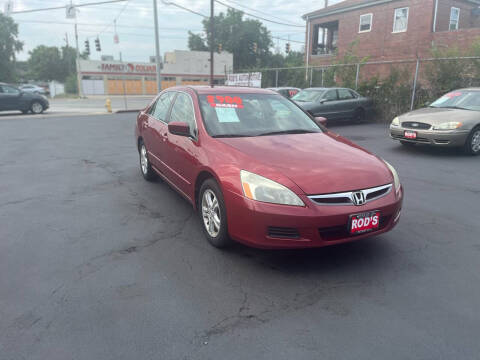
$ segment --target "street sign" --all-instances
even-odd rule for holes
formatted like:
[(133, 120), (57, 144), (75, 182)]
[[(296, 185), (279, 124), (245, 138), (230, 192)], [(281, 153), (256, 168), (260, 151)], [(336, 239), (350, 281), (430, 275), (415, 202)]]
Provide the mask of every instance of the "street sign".
[(13, 0), (7, 0), (4, 7), (4, 11), (5, 15), (10, 15), (10, 14), (13, 10)]
[(115, 34), (114, 37), (114, 43), (117, 44), (119, 43), (119, 38), (118, 34)]
[(75, 6), (70, 3), (66, 5), (66, 18), (68, 19), (72, 19), (76, 18), (76, 10)]

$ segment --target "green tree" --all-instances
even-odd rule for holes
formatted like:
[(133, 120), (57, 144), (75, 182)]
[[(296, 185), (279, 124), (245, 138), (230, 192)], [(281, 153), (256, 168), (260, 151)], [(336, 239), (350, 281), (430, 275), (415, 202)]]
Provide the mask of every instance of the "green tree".
[(69, 75), (76, 72), (76, 63), (75, 65), (76, 51), (71, 47), (63, 47), (60, 49), (57, 47), (50, 47), (41, 45), (29, 52), (30, 56), (28, 62), (30, 75), (34, 80), (49, 81), (54, 80), (64, 82)]
[[(271, 35), (267, 28), (259, 21), (248, 19), (243, 19), (243, 12), (231, 9), (228, 9), (227, 13), (221, 13), (214, 17), (215, 33), (214, 46), (216, 51), (219, 44), (222, 44), (222, 49), (233, 54), (233, 65), (235, 71), (257, 67), (269, 66), (272, 55), (270, 49), (273, 45)], [(199, 50), (204, 51), (210, 47), (210, 38), (204, 38), (198, 35), (189, 32), (189, 46), (190, 50)], [(202, 20), (205, 33), (209, 34), (210, 30), (210, 18)]]
[(18, 40), (18, 26), (11, 18), (0, 13), (0, 81), (11, 82), (15, 81), (15, 54), (23, 49), (23, 42)]

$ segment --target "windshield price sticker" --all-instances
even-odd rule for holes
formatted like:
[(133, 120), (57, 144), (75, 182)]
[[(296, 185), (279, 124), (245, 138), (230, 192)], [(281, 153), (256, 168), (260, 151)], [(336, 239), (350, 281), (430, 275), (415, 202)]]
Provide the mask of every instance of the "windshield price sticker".
[(224, 108), (243, 108), (243, 102), (241, 98), (237, 96), (233, 97), (229, 96), (212, 95), (208, 95), (207, 100), (211, 107)]
[(460, 92), (452, 92), (447, 94), (444, 96), (450, 99), (454, 98), (455, 97), (462, 96), (462, 93)]

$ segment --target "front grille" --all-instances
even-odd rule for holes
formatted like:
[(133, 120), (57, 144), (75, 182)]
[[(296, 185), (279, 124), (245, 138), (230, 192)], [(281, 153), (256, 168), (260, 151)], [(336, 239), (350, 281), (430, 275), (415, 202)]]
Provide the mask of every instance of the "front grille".
[[(348, 228), (348, 223), (347, 225), (343, 225), (331, 227), (320, 228), (318, 229), (320, 237), (325, 241), (334, 241), (350, 237), (360, 236), (364, 234), (351, 235)], [(385, 228), (388, 224), (390, 222), (391, 216), (382, 216), (380, 220), (379, 228), (374, 231), (372, 231), (368, 234), (374, 234), (379, 231)]]
[(269, 237), (286, 239), (296, 239), (300, 238), (298, 230), (296, 228), (280, 227), (274, 227), (270, 226), (267, 230), (267, 233)]
[[(312, 195), (308, 196), (313, 202), (319, 205), (350, 205), (354, 204), (353, 194), (357, 191), (351, 191), (349, 192), (328, 194), (316, 195)], [(359, 190), (358, 191), (363, 193), (365, 197), (365, 203), (375, 200), (382, 197), (386, 195), (390, 192), (392, 188), (392, 184), (388, 184), (377, 187), (367, 189)]]
[(418, 129), (427, 130), (431, 128), (431, 124), (424, 123), (418, 122), (402, 122), (402, 127), (407, 128), (414, 129)]
[(418, 136), (414, 139), (406, 138), (402, 135), (391, 134), (392, 138), (396, 140), (404, 140), (412, 142), (416, 142), (429, 144), (430, 142), (427, 138), (419, 137)]

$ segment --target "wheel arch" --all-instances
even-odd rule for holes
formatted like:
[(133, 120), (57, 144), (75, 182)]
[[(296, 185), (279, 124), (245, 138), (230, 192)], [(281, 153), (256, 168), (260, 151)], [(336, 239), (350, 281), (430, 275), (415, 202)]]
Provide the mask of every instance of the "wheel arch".
[(222, 187), (217, 177), (211, 169), (202, 169), (198, 174), (195, 180), (194, 189), (194, 201), (193, 203), (196, 210), (198, 207), (198, 197), (201, 185), (202, 185), (204, 181), (211, 178), (215, 180), (218, 184), (222, 191)]

